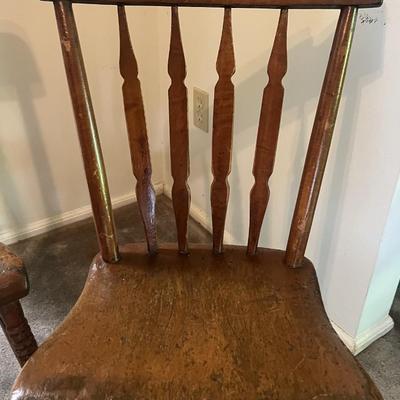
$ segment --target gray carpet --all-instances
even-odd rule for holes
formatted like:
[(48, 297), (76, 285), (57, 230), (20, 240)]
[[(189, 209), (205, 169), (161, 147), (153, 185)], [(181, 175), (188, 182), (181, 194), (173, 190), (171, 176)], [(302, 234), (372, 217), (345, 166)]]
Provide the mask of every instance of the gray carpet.
[[(26, 264), (31, 283), (31, 294), (22, 301), (25, 312), (39, 344), (45, 339), (63, 319), (77, 299), (83, 287), (91, 260), (98, 250), (92, 220), (88, 219), (18, 243), (12, 246), (13, 250), (23, 258)], [(400, 400), (400, 293), (393, 308), (392, 315), (397, 325), (395, 329), (361, 354), (358, 358), (376, 382), (384, 395), (385, 400)], [(136, 205), (119, 208), (115, 213), (120, 243), (144, 240), (139, 214)], [(0, 332), (0, 399), (4, 400), (9, 399), (9, 391), (19, 369), (3, 335)], [(161, 241), (171, 242), (175, 241), (174, 217), (170, 201), (162, 195), (158, 200), (158, 234)], [(189, 227), (191, 242), (210, 242), (210, 235), (192, 220)]]

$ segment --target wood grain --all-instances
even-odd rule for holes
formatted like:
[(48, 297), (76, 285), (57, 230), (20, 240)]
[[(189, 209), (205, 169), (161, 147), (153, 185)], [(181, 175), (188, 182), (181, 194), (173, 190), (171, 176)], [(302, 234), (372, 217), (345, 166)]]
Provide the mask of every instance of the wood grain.
[(120, 37), (120, 72), (124, 80), (122, 88), (123, 94), (125, 112), (129, 141), (133, 173), (137, 181), (136, 186), (136, 196), (144, 227), (149, 252), (154, 254), (157, 250), (156, 225), (155, 206), (156, 198), (154, 189), (151, 182), (152, 171), (146, 126), (145, 116), (140, 82), (138, 78), (138, 67), (131, 43), (128, 25), (125, 10), (123, 6), (118, 6), (119, 27)]
[(235, 71), (235, 64), (231, 20), (231, 8), (226, 8), (224, 12), (224, 18), (222, 34), (218, 55), (216, 68), (219, 78), (215, 87), (214, 98), (213, 126), (212, 147), (212, 172), (214, 177), (211, 188), (211, 201), (213, 236), (213, 246), (214, 252), (219, 253), (223, 252), (223, 240), (227, 208), (229, 196), (229, 185), (227, 180), (231, 167), (232, 137), (233, 125), (234, 103), (234, 86), (231, 79)]
[[(308, 8), (341, 8), (345, 6), (372, 7), (381, 7), (383, 0), (70, 0), (71, 2), (76, 3), (92, 4), (137, 6), (141, 5), (156, 6), (173, 6), (206, 7), (220, 7), (243, 8), (293, 8), (297, 9)], [(41, 0), (44, 1), (55, 1), (53, 0)]]
[(9, 343), (21, 367), (26, 363), (26, 362), (38, 348), (37, 343), (31, 331), (31, 329), (24, 315), (23, 310), (19, 301), (15, 301), (4, 305), (0, 305), (0, 324)]
[(188, 253), (188, 222), (190, 202), (190, 192), (187, 182), (189, 174), (189, 146), (188, 123), (188, 113), (187, 90), (185, 85), (186, 69), (185, 60), (181, 38), (179, 22), (178, 7), (171, 7), (171, 35), (168, 65), (168, 71), (171, 78), (171, 85), (168, 92), (169, 98), (170, 151), (172, 178), (173, 176), (172, 198), (174, 209), (177, 229), (178, 247), (181, 253)]
[(282, 82), (287, 70), (287, 43), (288, 9), (283, 9), (281, 11), (274, 43), (269, 62), (268, 69), (269, 81), (264, 90), (259, 124), (253, 169), (253, 174), (255, 182), (250, 194), (250, 218), (248, 244), (247, 250), (248, 254), (252, 255), (256, 254), (261, 229), (270, 194), (268, 182), (273, 172), (283, 105), (284, 93), (284, 89)]
[(23, 260), (19, 257), (12, 253), (8, 247), (1, 243), (0, 244), (0, 305), (7, 304), (25, 297), (29, 291), (29, 286), (27, 274), (24, 265)]
[(0, 324), (9, 343), (17, 359), (21, 366), (25, 364), (26, 360), (30, 357), (37, 348), (37, 343), (26, 320), (19, 300), (26, 296), (29, 291), (29, 283), (24, 264), (22, 259), (10, 251), (8, 247), (0, 243)]
[(99, 136), (88, 83), (76, 25), (71, 2), (64, 0), (56, 0), (54, 4), (57, 23), (64, 61), (77, 128), (91, 202), (99, 245), (103, 258), (109, 262), (117, 262), (119, 258), (117, 241), (109, 189)]
[(301, 266), (305, 252), (311, 228), (328, 156), (340, 101), (357, 17), (357, 8), (347, 7), (341, 11), (333, 43), (314, 123), (304, 167), (286, 251), (286, 261), (289, 266), (294, 267)]
[(108, 265), (98, 259), (94, 260), (84, 291), (68, 317), (52, 336), (44, 343), (28, 362), (14, 385), (12, 400), (53, 399), (79, 399), (262, 400), (383, 400), (375, 386), (335, 333), (323, 308), (316, 275), (311, 262), (306, 261), (303, 269), (293, 270), (285, 267), (283, 251), (260, 249), (255, 257), (247, 257), (245, 247), (227, 246), (223, 255), (214, 255), (208, 246), (192, 245), (189, 257), (179, 256), (174, 245), (161, 245), (156, 257), (148, 257), (145, 245), (136, 244), (122, 247), (120, 265)]

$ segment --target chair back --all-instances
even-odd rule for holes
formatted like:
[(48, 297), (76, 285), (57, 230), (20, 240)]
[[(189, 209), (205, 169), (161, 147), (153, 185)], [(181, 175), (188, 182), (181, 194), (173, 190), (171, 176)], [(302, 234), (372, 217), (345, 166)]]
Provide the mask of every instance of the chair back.
[(341, 9), (332, 46), (307, 153), (286, 251), (286, 263), (293, 268), (301, 265), (309, 236), (331, 143), (352, 42), (359, 7), (379, 7), (383, 0), (46, 0), (54, 3), (60, 39), (82, 152), (100, 249), (103, 259), (108, 262), (117, 262), (119, 257), (112, 209), (100, 143), (76, 26), (73, 13), (73, 3), (99, 4), (115, 6), (118, 13), (120, 40), (120, 73), (124, 80), (122, 89), (133, 172), (136, 179), (136, 195), (143, 222), (149, 253), (157, 253), (155, 204), (156, 199), (151, 180), (152, 171), (141, 88), (138, 76), (138, 67), (131, 42), (125, 10), (125, 6), (167, 6), (171, 8), (171, 34), (168, 67), (171, 83), (168, 94), (169, 108), (171, 168), (173, 179), (172, 197), (176, 222), (179, 252), (186, 254), (189, 250), (187, 233), (190, 202), (190, 191), (187, 183), (189, 175), (189, 145), (187, 89), (185, 85), (186, 68), (179, 23), (178, 8), (186, 6), (195, 7), (224, 7), (224, 19), (216, 66), (218, 76), (214, 96), (212, 145), (212, 173), (211, 200), (214, 253), (222, 253), (226, 214), (229, 197), (228, 177), (231, 165), (235, 89), (231, 79), (235, 71), (235, 63), (231, 16), (231, 8), (280, 8), (280, 16), (268, 67), (269, 81), (264, 90), (261, 108), (253, 168), (254, 182), (250, 195), (250, 219), (247, 251), (250, 256), (256, 253), (261, 229), (269, 198), (268, 182), (273, 172), (284, 97), (283, 79), (287, 70), (287, 34), (289, 10), (294, 8)]

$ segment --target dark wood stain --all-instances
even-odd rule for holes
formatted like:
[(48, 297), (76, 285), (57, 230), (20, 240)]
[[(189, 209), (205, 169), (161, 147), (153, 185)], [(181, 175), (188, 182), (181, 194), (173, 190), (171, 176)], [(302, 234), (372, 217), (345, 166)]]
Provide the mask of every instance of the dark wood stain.
[(251, 255), (256, 253), (262, 225), (270, 194), (268, 183), (269, 179), (273, 172), (283, 105), (284, 93), (284, 89), (282, 85), (282, 80), (286, 73), (287, 69), (287, 40), (288, 10), (284, 8), (281, 12), (275, 39), (268, 67), (269, 82), (264, 90), (258, 131), (256, 149), (253, 170), (255, 182), (250, 194), (250, 217), (248, 247), (247, 252)]
[(211, 201), (213, 236), (213, 246), (214, 252), (219, 253), (223, 252), (223, 240), (225, 224), (229, 195), (229, 185), (227, 180), (231, 167), (232, 137), (234, 105), (234, 86), (231, 79), (235, 71), (235, 65), (231, 19), (231, 8), (226, 8), (224, 12), (224, 18), (221, 41), (219, 49), (216, 68), (219, 78), (215, 87), (214, 98), (213, 128), (212, 145), (212, 172), (214, 177), (211, 188)]
[(19, 300), (27, 295), (29, 291), (29, 285), (23, 261), (9, 250), (8, 247), (0, 243), (0, 324), (9, 343), (20, 365), (23, 366), (30, 357), (37, 349), (37, 343), (26, 320), (21, 306)]
[(125, 112), (131, 156), (132, 166), (134, 175), (137, 180), (136, 187), (136, 195), (144, 226), (149, 253), (156, 253), (157, 247), (155, 209), (156, 198), (154, 189), (151, 182), (152, 171), (146, 126), (145, 116), (142, 96), (140, 82), (138, 78), (138, 67), (131, 43), (125, 10), (123, 6), (118, 6), (119, 27), (120, 37), (120, 71), (124, 81), (122, 86)]
[(287, 264), (292, 267), (301, 266), (305, 252), (311, 228), (328, 156), (340, 101), (354, 32), (357, 15), (357, 9), (353, 7), (346, 7), (341, 12), (336, 30), (331, 52), (317, 110), (306, 158), (296, 205), (292, 222), (287, 246), (286, 257)]
[(178, 7), (171, 7), (171, 36), (168, 66), (168, 71), (171, 78), (171, 85), (168, 92), (169, 100), (170, 149), (171, 163), (171, 170), (173, 179), (172, 198), (176, 220), (178, 243), (178, 248), (181, 253), (187, 253), (188, 249), (188, 240), (187, 233), (190, 202), (190, 192), (187, 182), (189, 174), (189, 148), (188, 117), (187, 90), (184, 82), (186, 75), (186, 67), (180, 31)]
[(84, 64), (71, 2), (64, 0), (56, 0), (54, 4), (57, 23), (64, 62), (77, 128), (91, 202), (100, 249), (103, 257), (106, 261), (113, 262), (119, 261), (118, 248), (111, 203), (107, 179), (99, 137)]
[[(303, 8), (341, 8), (345, 6), (356, 6), (365, 8), (370, 7), (378, 7), (382, 5), (383, 0), (69, 0), (73, 3), (115, 5), (140, 6), (138, 5), (169, 6), (209, 7), (256, 8), (282, 8), (282, 7), (302, 9)], [(44, 1), (54, 1), (52, 0), (41, 0)]]
[(306, 260), (302, 269), (291, 270), (284, 265), (284, 251), (260, 249), (256, 256), (247, 256), (245, 247), (227, 246), (223, 255), (214, 255), (208, 246), (192, 245), (189, 256), (178, 255), (175, 245), (160, 245), (159, 253), (153, 257), (148, 257), (145, 245), (135, 244), (121, 248), (121, 262), (117, 265), (106, 264), (99, 258), (94, 260), (84, 291), (68, 317), (51, 338), (31, 357), (15, 384), (13, 400), (32, 399), (169, 399), (202, 400), (206, 399), (257, 400), (261, 399), (304, 400), (318, 399), (343, 400), (382, 400), (374, 385), (334, 332), (324, 311), (313, 265)]

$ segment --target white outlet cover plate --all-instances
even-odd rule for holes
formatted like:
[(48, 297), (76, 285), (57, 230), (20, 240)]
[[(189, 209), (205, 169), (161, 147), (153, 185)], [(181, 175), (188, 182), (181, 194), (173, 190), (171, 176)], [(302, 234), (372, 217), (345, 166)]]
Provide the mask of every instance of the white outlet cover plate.
[(193, 122), (195, 126), (207, 133), (209, 132), (209, 94), (201, 89), (194, 87), (193, 92)]

